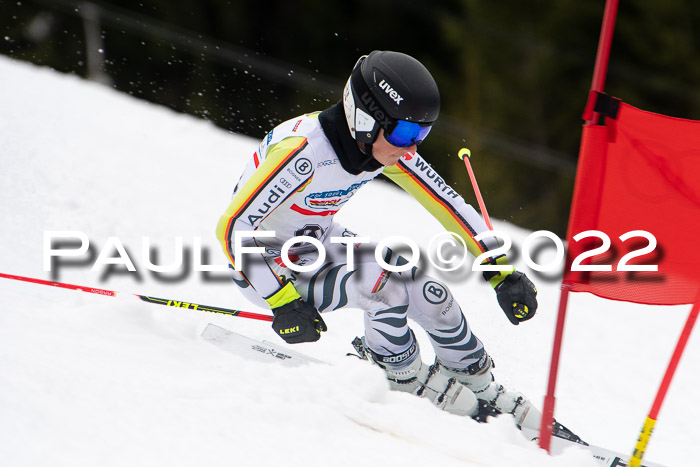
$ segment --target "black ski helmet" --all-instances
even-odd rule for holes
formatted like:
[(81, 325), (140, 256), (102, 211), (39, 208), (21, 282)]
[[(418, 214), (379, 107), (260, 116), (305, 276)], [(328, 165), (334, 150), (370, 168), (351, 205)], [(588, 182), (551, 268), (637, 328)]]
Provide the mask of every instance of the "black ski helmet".
[(353, 138), (362, 143), (370, 150), (378, 135), (380, 127), (388, 130), (400, 120), (424, 124), (427, 128), (437, 119), (440, 107), (440, 98), (437, 84), (426, 67), (413, 57), (402, 53), (390, 51), (373, 51), (368, 55), (361, 57), (356, 64), (346, 84), (343, 95), (344, 109), (349, 129)]

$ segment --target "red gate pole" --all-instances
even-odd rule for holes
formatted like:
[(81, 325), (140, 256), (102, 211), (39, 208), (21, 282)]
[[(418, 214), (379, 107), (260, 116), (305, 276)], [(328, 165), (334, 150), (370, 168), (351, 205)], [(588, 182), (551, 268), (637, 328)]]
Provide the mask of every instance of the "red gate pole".
[(554, 395), (558, 371), (559, 359), (563, 337), (564, 325), (569, 293), (569, 288), (566, 284), (562, 284), (559, 306), (552, 353), (547, 391), (544, 401), (540, 426), (539, 443), (541, 448), (550, 452), (553, 418), (555, 399)]
[[(566, 269), (562, 285), (551, 360), (547, 393), (544, 400), (542, 417), (540, 427), (539, 445), (543, 449), (550, 451), (555, 398), (554, 396), (559, 363), (568, 298), (570, 291), (566, 283)], [(605, 6), (592, 83), (592, 91), (602, 92), (604, 87), (618, 6), (618, 0), (607, 0)], [(594, 113), (591, 121), (587, 119), (586, 124), (593, 124), (597, 121), (598, 115)], [(570, 262), (566, 261), (565, 268), (570, 268)]]
[(700, 308), (700, 294), (696, 300), (687, 319), (676, 346), (652, 406), (643, 426), (633, 453), (628, 465), (631, 467), (639, 467), (646, 449), (663, 402), (690, 335), (697, 319)]
[[(604, 12), (602, 26), (598, 46), (594, 71), (591, 87), (592, 91), (603, 92), (606, 78), (610, 53), (618, 6), (618, 0), (607, 0)], [(597, 118), (597, 114), (594, 114), (594, 119), (586, 122), (586, 124), (593, 124)]]

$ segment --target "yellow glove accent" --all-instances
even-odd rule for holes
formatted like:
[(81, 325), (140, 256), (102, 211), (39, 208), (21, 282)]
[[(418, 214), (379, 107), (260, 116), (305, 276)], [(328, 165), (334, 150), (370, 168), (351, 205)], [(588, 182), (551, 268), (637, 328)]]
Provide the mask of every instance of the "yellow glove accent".
[(291, 282), (287, 282), (287, 283), (271, 296), (265, 298), (271, 309), (275, 309), (300, 298), (300, 296)]
[(491, 258), (481, 264), (487, 264), (505, 266), (510, 266), (512, 269), (505, 271), (485, 271), (485, 275), (490, 276), (488, 280), (494, 289), (505, 280), (508, 275), (512, 274), (516, 269), (510, 265), (505, 255), (502, 255), (495, 258)]

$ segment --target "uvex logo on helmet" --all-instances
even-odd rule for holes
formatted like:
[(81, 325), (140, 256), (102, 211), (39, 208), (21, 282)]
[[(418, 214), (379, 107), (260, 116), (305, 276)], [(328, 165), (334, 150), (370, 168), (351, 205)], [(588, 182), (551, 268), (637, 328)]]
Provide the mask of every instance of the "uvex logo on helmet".
[(382, 127), (387, 128), (391, 123), (391, 121), (382, 109), (377, 103), (369, 91), (365, 91), (361, 97), (362, 102), (365, 104), (366, 108), (370, 114)]
[(390, 96), (392, 100), (393, 100), (399, 105), (404, 98), (394, 90), (392, 86), (391, 87), (383, 78), (379, 84), (379, 87), (384, 90), (384, 92)]

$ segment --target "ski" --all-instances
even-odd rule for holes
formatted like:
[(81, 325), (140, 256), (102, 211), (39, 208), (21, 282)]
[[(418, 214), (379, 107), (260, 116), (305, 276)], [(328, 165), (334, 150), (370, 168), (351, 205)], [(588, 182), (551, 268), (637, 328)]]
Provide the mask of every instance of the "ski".
[(231, 353), (250, 359), (263, 362), (276, 362), (289, 367), (295, 367), (312, 363), (327, 363), (311, 357), (288, 349), (273, 343), (266, 341), (259, 341), (233, 332), (212, 324), (208, 324), (202, 333), (202, 338), (207, 341), (225, 351)]
[[(202, 333), (202, 338), (225, 351), (249, 359), (264, 362), (275, 362), (284, 366), (293, 367), (316, 363), (328, 364), (328, 363), (270, 342), (256, 340), (225, 329), (213, 324), (208, 324)], [(563, 426), (558, 424), (553, 431), (550, 449), (552, 454), (559, 454), (565, 449), (573, 446), (577, 446), (586, 450), (605, 467), (626, 467), (629, 456), (601, 447), (585, 443)], [(539, 433), (535, 430), (522, 427), (521, 432), (528, 440), (534, 441), (538, 439)], [(662, 464), (645, 461), (641, 467), (664, 467)]]
[[(598, 460), (604, 467), (627, 467), (630, 456), (621, 453), (597, 446), (589, 444), (586, 445), (562, 438), (553, 433), (550, 449), (551, 454), (556, 454), (560, 453), (565, 449), (573, 446), (577, 446), (590, 451), (594, 458)], [(522, 427), (521, 431), (529, 440), (536, 441), (540, 434), (535, 430)], [(666, 467), (661, 464), (651, 462), (644, 460), (641, 467)]]

